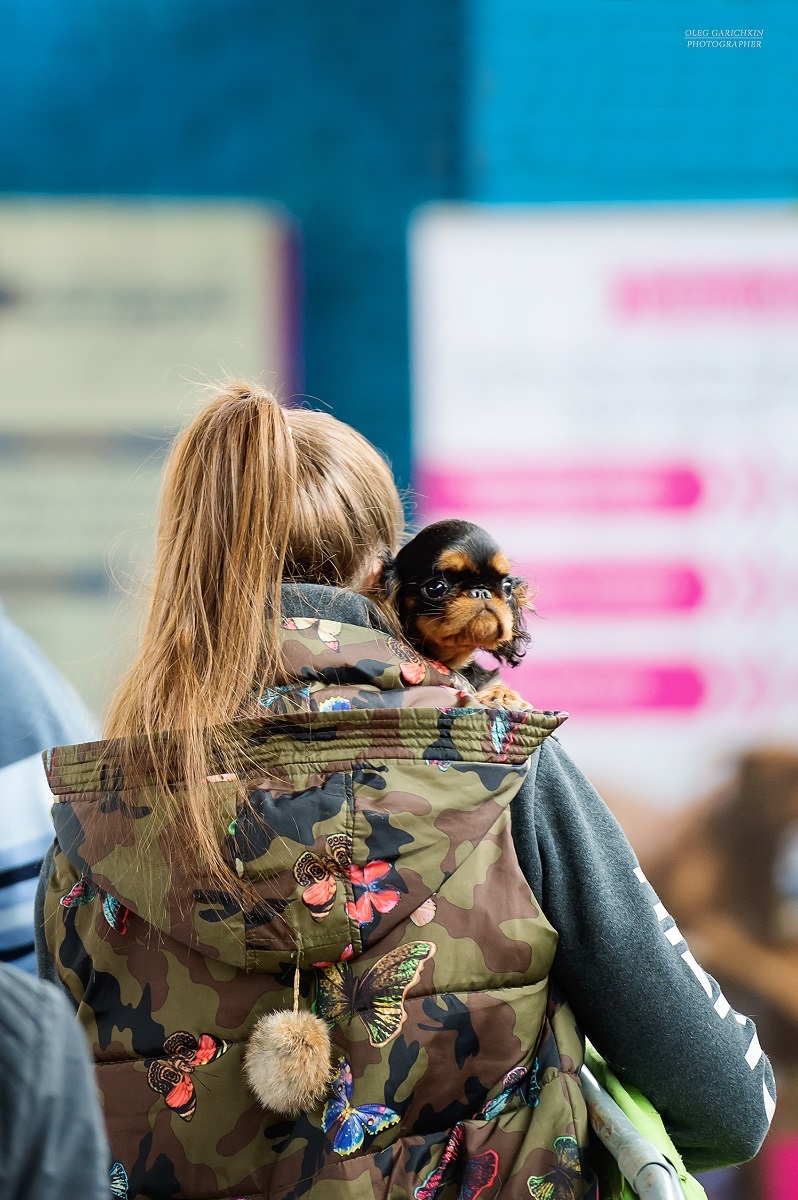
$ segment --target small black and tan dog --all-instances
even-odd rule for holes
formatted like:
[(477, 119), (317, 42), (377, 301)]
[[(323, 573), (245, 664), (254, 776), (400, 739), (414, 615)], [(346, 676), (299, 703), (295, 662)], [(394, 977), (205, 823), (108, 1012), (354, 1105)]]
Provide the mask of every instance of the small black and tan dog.
[(515, 707), (529, 707), (518, 694), (502, 684), (493, 673), (473, 661), (478, 648), (513, 667), (521, 661), (530, 640), (525, 624), (525, 613), (533, 610), (526, 581), (511, 574), (509, 561), (495, 540), (482, 528), (470, 522), (452, 519), (435, 523), (424, 528), (384, 565), (381, 583), (386, 600), (394, 608), (407, 640), (421, 653), (464, 675), (482, 703)]

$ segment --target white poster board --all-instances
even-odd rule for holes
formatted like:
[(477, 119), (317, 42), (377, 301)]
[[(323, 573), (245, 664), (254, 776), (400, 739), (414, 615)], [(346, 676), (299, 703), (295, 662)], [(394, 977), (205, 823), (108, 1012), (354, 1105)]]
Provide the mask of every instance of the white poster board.
[(434, 207), (420, 211), (411, 230), (412, 308), (416, 479), (422, 522), (458, 515), (489, 528), (538, 590), (532, 647), (523, 665), (505, 677), (540, 708), (569, 710), (561, 741), (610, 801), (678, 809), (714, 787), (739, 751), (760, 744), (796, 743), (798, 725), (798, 212), (783, 206), (704, 205), (687, 207)]
[(27, 629), (95, 707), (100, 710), (132, 648), (126, 619), (115, 625), (115, 612), (151, 556), (160, 473), (169, 441), (209, 393), (208, 386), (228, 375), (259, 379), (281, 394), (290, 394), (296, 371), (293, 317), (295, 282), (289, 225), (283, 216), (251, 203), (52, 199), (0, 201), (0, 596), (12, 617)]

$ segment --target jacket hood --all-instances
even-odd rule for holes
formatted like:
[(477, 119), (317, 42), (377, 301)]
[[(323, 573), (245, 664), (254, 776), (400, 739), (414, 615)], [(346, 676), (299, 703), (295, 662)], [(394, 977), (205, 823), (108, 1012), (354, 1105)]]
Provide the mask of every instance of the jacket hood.
[(462, 680), (383, 631), (302, 614), (283, 618), (283, 655), (297, 682), (267, 691), (258, 702), (263, 715), (228, 726), (235, 748), (207, 783), (218, 797), (217, 833), (227, 859), (247, 888), (247, 900), (211, 885), (174, 853), (175, 831), (160, 810), (154, 782), (144, 779), (131, 788), (124, 778), (125, 744), (117, 741), (94, 742), (45, 752), (45, 767), (56, 799), (52, 812), (59, 849), (81, 878), (61, 902), (67, 907), (97, 898), (109, 928), (125, 933), (139, 921), (230, 966), (280, 973), (296, 962), (305, 967), (353, 957), (411, 918), (422, 926), (439, 887), (457, 873), (494, 826), (522, 783), (532, 751), (565, 719), (565, 714), (487, 709), (478, 705)]

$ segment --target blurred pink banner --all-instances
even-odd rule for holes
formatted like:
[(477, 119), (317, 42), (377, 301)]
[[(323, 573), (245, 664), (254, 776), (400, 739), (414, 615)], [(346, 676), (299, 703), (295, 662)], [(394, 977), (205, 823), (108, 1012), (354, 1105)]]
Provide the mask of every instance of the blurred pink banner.
[(425, 514), (432, 520), (455, 513), (473, 517), (558, 512), (583, 512), (619, 513), (693, 509), (700, 504), (704, 491), (701, 475), (690, 465), (676, 462), (635, 466), (592, 463), (555, 466), (526, 462), (522, 465), (499, 467), (421, 466), (417, 474), (417, 489)]
[(540, 590), (533, 603), (541, 615), (553, 614), (566, 617), (647, 617), (692, 611), (699, 608), (706, 598), (706, 588), (701, 573), (689, 564), (677, 562), (642, 561), (591, 562), (543, 562), (519, 565), (518, 572), (524, 579), (540, 581)]
[(728, 317), (736, 314), (745, 319), (757, 314), (769, 317), (781, 314), (794, 318), (798, 310), (798, 267), (717, 267), (705, 266), (696, 268), (663, 268), (620, 275), (614, 283), (613, 296), (615, 309), (625, 318), (723, 315)]
[(700, 666), (687, 663), (661, 663), (653, 661), (578, 659), (550, 662), (527, 659), (522, 665), (505, 675), (508, 685), (516, 689), (530, 701), (547, 710), (566, 710), (577, 714), (610, 716), (633, 713), (670, 711), (684, 713), (700, 709), (707, 700), (708, 683)]

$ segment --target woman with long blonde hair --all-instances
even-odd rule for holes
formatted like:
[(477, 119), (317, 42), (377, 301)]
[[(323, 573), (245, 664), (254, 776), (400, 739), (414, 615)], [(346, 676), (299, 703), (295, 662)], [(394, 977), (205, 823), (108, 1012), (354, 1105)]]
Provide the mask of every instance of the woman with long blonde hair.
[(773, 1077), (747, 1020), (726, 1020), (720, 992), (667, 925), (627, 843), (595, 793), (551, 736), (565, 714), (483, 708), (448, 669), (423, 658), (402, 639), (388, 610), (370, 600), (382, 561), (400, 548), (403, 509), (388, 465), (357, 432), (324, 413), (282, 406), (263, 389), (236, 382), (223, 389), (179, 436), (167, 466), (147, 623), (136, 660), (113, 696), (103, 742), (57, 748), (46, 756), (57, 838), (40, 879), (38, 946), (41, 968), (71, 994), (93, 1050), (111, 1146), (110, 1194), (128, 1199), (358, 1197), (433, 1199), (595, 1196), (580, 1072), (583, 1029), (615, 1068), (653, 1098), (689, 1165), (708, 1168), (755, 1154), (769, 1122)]

